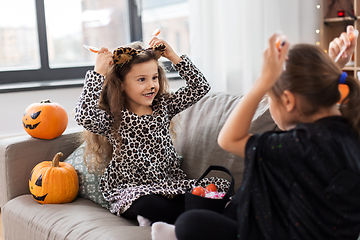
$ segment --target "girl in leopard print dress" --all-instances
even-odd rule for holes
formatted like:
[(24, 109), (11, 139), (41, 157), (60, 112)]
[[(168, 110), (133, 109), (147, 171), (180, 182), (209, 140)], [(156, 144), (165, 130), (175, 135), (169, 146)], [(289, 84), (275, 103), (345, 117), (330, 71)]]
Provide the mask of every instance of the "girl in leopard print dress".
[[(171, 119), (177, 114), (197, 102), (210, 90), (210, 86), (203, 75), (185, 55), (179, 57), (165, 41), (154, 37), (150, 43), (150, 48), (143, 50), (139, 44), (134, 44), (130, 47), (120, 47), (112, 53), (105, 48), (101, 48), (96, 60), (94, 71), (87, 71), (84, 87), (75, 110), (75, 120), (88, 131), (95, 134), (105, 136), (112, 147), (112, 158), (105, 170), (100, 183), (100, 189), (104, 197), (110, 204), (110, 211), (119, 216), (134, 220), (138, 217), (140, 225), (147, 225), (157, 221), (173, 223), (184, 210), (184, 193), (191, 189), (196, 180), (187, 178), (185, 173), (180, 168), (180, 161), (172, 143), (169, 128)], [(163, 69), (158, 62), (160, 55), (168, 58), (181, 77), (186, 80), (186, 86), (181, 88), (174, 93), (167, 93), (167, 80)], [(211, 182), (216, 184), (219, 190), (226, 191), (228, 186), (228, 181), (217, 178), (203, 179), (203, 185)]]

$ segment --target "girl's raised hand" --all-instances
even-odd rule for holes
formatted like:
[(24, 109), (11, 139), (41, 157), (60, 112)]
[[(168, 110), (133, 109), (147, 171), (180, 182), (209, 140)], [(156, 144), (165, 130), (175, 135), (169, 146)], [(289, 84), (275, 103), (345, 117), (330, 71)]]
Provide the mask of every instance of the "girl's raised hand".
[(340, 52), (343, 47), (346, 47), (346, 49), (337, 62), (338, 66), (342, 69), (348, 61), (349, 62), (351, 56), (355, 49), (356, 44), (358, 37), (356, 34), (354, 34), (356, 30), (355, 30), (353, 26), (349, 25), (347, 28), (346, 32), (341, 33), (341, 35), (330, 42), (328, 52), (331, 59), (335, 60), (335, 59)]
[(113, 54), (107, 48), (103, 47), (99, 50), (96, 60), (94, 70), (95, 71), (100, 74), (104, 76), (106, 76), (109, 66), (111, 66), (113, 63)]
[(180, 63), (181, 59), (174, 51), (168, 43), (162, 39), (160, 39), (155, 36), (153, 37), (152, 37), (149, 43), (150, 46), (153, 46), (162, 43), (166, 46), (166, 49), (163, 55), (163, 56), (167, 58), (174, 64)]
[(278, 34), (274, 34), (269, 40), (269, 46), (267, 50), (265, 50), (263, 60), (263, 64), (262, 68), (261, 75), (257, 81), (261, 82), (260, 86), (266, 91), (270, 90), (270, 89), (275, 83), (278, 79), (283, 71), (283, 67), (287, 56), (287, 52), (290, 45), (287, 40), (283, 46), (279, 50), (277, 47), (276, 42)]

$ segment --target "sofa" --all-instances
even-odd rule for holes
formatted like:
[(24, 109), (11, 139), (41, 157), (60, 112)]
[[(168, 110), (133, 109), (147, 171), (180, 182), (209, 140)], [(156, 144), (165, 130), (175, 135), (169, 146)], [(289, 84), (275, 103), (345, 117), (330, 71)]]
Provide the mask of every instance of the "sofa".
[[(106, 207), (90, 197), (79, 194), (72, 203), (58, 204), (40, 204), (33, 199), (29, 190), (29, 180), (30, 172), (37, 163), (46, 160), (51, 160), (56, 153), (60, 151), (65, 155), (60, 159), (65, 161), (83, 145), (80, 138), (81, 128), (68, 129), (60, 136), (51, 140), (36, 139), (26, 135), (4, 139), (0, 140), (0, 205), (4, 236), (5, 240), (75, 239), (86, 239), (151, 240), (151, 227), (139, 227), (137, 222), (124, 219), (111, 214)], [(242, 95), (235, 93), (209, 93), (196, 104), (174, 118), (174, 128), (176, 135), (174, 142), (177, 151), (183, 158), (181, 168), (192, 178), (199, 178), (209, 165), (221, 165), (227, 167), (234, 176), (236, 189), (240, 186), (244, 169), (244, 159), (224, 151), (217, 144), (217, 136), (229, 114)], [(275, 129), (276, 125), (270, 116), (266, 101), (261, 101), (252, 122), (250, 132), (257, 133)], [(227, 174), (220, 172), (212, 171), (209, 175), (229, 178)], [(93, 189), (94, 193), (99, 193), (99, 189)], [(89, 178), (85, 173), (84, 179)], [(80, 190), (84, 187), (80, 183)]]

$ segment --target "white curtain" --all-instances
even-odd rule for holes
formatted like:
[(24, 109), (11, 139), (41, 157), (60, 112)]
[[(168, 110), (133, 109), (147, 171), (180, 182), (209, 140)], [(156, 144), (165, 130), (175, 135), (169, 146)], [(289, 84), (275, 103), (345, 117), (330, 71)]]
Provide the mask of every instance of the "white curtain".
[(261, 69), (263, 52), (268, 45), (268, 39), (274, 32), (281, 32), (286, 35), (291, 43), (305, 42), (314, 44), (320, 39), (316, 31), (320, 25), (320, 10), (316, 7), (320, 0), (189, 0), (190, 51), (191, 58), (206, 76), (212, 87), (212, 91), (220, 92), (225, 91), (246, 93), (259, 75)]

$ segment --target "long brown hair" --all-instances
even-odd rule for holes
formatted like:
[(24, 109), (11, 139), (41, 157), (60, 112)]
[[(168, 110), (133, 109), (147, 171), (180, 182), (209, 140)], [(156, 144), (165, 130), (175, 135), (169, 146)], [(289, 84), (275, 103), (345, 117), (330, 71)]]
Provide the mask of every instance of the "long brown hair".
[[(291, 48), (288, 54), (288, 58), (285, 65), (286, 69), (271, 89), (272, 93), (278, 100), (282, 93), (286, 90), (298, 95), (302, 100), (301, 110), (303, 115), (308, 116), (316, 112), (322, 108), (327, 108), (336, 104), (340, 99), (341, 95), (338, 88), (340, 78), (342, 71), (328, 55), (319, 47), (315, 45), (305, 44), (298, 44)], [(360, 135), (360, 88), (359, 81), (348, 75), (345, 83), (349, 88), (349, 94), (341, 103), (339, 108), (344, 118), (348, 120), (356, 132)]]
[[(110, 67), (106, 75), (99, 101), (99, 109), (105, 110), (109, 114), (112, 116), (111, 126), (114, 138), (121, 142), (120, 136), (118, 133), (118, 129), (120, 126), (122, 118), (122, 111), (125, 107), (126, 101), (125, 93), (123, 88), (123, 84), (125, 77), (130, 71), (135, 63), (136, 64), (154, 60), (158, 61), (158, 72), (159, 90), (154, 99), (158, 99), (160, 95), (167, 94), (169, 90), (168, 82), (166, 76), (166, 72), (158, 60), (160, 56), (156, 50), (150, 50), (148, 51), (143, 51), (133, 57), (131, 61), (119, 68), (117, 68), (115, 64)], [(104, 163), (106, 164), (111, 160), (113, 148), (106, 138), (106, 137), (85, 131), (83, 138), (86, 142), (84, 157), (84, 160), (88, 168), (101, 173), (104, 169)], [(126, 46), (138, 50), (142, 49), (142, 42), (134, 42)]]
[[(134, 64), (136, 64), (150, 61), (151, 60), (156, 60), (158, 63), (158, 73), (159, 89), (158, 93), (155, 97), (156, 100), (161, 95), (168, 92), (168, 84), (165, 71), (164, 69), (158, 61), (159, 57), (160, 57), (158, 52), (153, 50), (154, 51), (143, 51), (135, 56), (133, 58), (130, 62), (124, 65), (119, 69), (114, 65), (111, 66), (106, 76), (102, 92), (101, 93), (99, 103), (99, 108), (104, 110), (108, 112), (112, 115), (113, 119), (113, 129), (117, 130), (121, 121), (122, 117), (121, 111), (125, 108), (126, 98), (125, 93), (123, 88), (123, 84), (125, 77), (129, 72)], [(134, 42), (128, 46), (137, 50), (141, 50), (142, 46), (141, 42)]]

